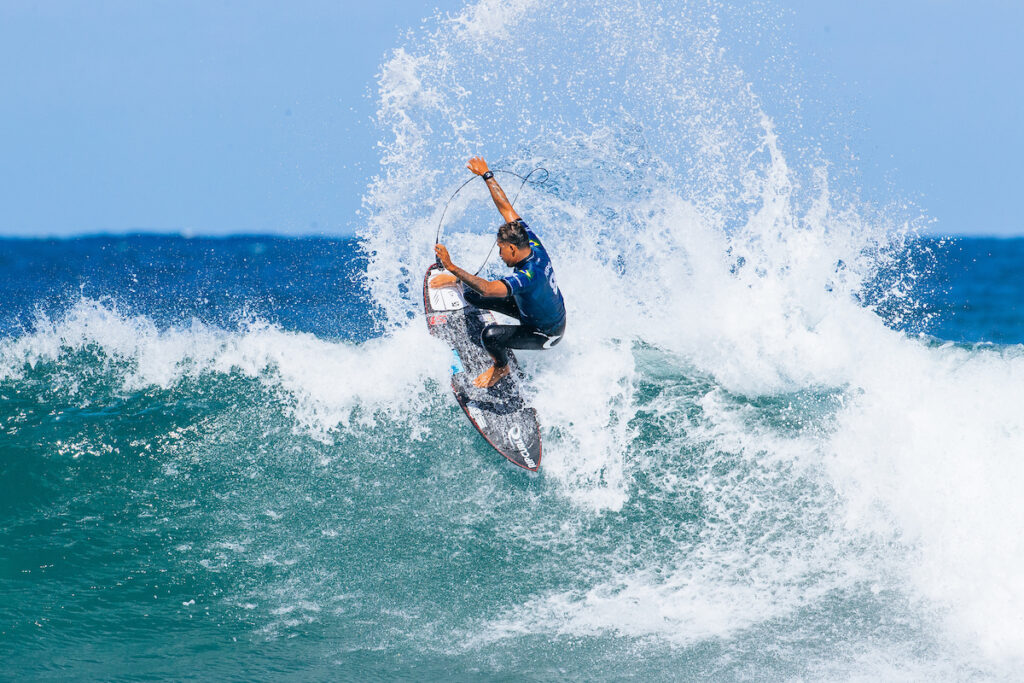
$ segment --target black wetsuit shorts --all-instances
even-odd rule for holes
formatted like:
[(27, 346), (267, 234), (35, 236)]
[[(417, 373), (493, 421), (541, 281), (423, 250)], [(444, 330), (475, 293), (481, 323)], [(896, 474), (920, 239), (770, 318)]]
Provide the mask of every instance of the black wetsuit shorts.
[[(510, 325), (494, 324), (486, 326), (481, 335), (483, 345), (495, 361), (495, 366), (500, 368), (508, 364), (507, 349), (520, 349), (533, 350), (548, 349), (560, 342), (565, 330), (565, 318), (552, 329), (541, 330), (529, 324)], [(463, 291), (466, 301), (480, 308), (495, 311), (519, 320), (523, 317), (513, 296), (501, 297), (485, 297), (468, 287)]]

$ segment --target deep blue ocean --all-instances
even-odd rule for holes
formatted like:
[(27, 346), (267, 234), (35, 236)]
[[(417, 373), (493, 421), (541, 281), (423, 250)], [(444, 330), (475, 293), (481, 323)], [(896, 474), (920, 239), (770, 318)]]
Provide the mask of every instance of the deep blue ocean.
[[(575, 3), (479, 0), (408, 33), (379, 66), (375, 122), (380, 165), (368, 179), (353, 238), (200, 238), (143, 236), (0, 240), (0, 678), (15, 680), (643, 680), (1022, 680), (1024, 668), (1024, 240), (924, 238), (928, 212), (903, 198), (864, 200), (857, 170), (827, 150), (844, 145), (841, 117), (820, 131), (808, 117), (816, 85), (787, 80), (783, 50), (748, 77), (735, 50), (772, 32), (764, 13), (739, 35), (727, 9), (713, 2)], [(538, 413), (545, 448), (535, 475), (507, 463), (479, 437), (450, 394), (450, 351), (427, 333), (421, 283), (438, 233), (457, 263), (473, 271), (486, 260), (499, 219), (481, 182), (472, 182), (448, 204), (474, 154), (483, 154), (551, 255), (569, 317), (565, 339), (551, 351), (518, 353), (527, 397)], [(493, 256), (480, 272), (492, 278), (505, 272)], [(516, 177), (539, 167), (548, 170), (520, 188)]]
[[(857, 654), (874, 647), (913, 663), (948, 657), (943, 610), (903, 582), (921, 553), (907, 530), (893, 528), (880, 549), (863, 529), (843, 527), (841, 479), (825, 474), (845, 403), (855, 386), (811, 386), (763, 392), (728, 391), (705, 372), (643, 344), (633, 346), (628, 436), (619, 445), (618, 501), (592, 496), (613, 483), (572, 475), (574, 458), (602, 457), (557, 439), (566, 424), (541, 411), (548, 447), (539, 477), (510, 466), (475, 433), (444, 386), (445, 358), (402, 359), (434, 344), (420, 319), (401, 332), (384, 332), (362, 285), (367, 260), (354, 239), (130, 237), (0, 241), (0, 568), (0, 647), (7, 677), (104, 680), (292, 678), (314, 680), (411, 679), (818, 679), (863, 673)], [(1002, 362), (1018, 373), (1024, 354), (1024, 240), (962, 239), (913, 243), (909, 251), (930, 253), (915, 317), (892, 334), (943, 369), (946, 340), (954, 342), (956, 363)], [(991, 435), (981, 423), (945, 436), (975, 443), (970, 465), (983, 475), (1004, 423)], [(923, 394), (889, 418), (897, 425), (922, 418), (936, 398)], [(945, 674), (987, 677), (983, 662), (944, 661)], [(936, 459), (966, 457), (955, 444)], [(822, 552), (822, 564), (796, 555)]]

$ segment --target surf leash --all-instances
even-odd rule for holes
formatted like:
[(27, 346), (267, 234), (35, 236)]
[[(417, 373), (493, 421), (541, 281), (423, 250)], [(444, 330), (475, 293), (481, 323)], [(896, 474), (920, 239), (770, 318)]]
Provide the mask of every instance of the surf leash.
[[(545, 168), (537, 166), (525, 176), (523, 176), (513, 171), (502, 169), (490, 169), (492, 173), (504, 173), (517, 177), (522, 181), (513, 198), (509, 204), (514, 207), (515, 203), (526, 184), (535, 173), (542, 171), (544, 175), (541, 179), (532, 182), (536, 185), (542, 185), (546, 183), (549, 177), (549, 172)], [(435, 245), (439, 244), (439, 239), (443, 224), (444, 217), (450, 204), (463, 189), (477, 177), (475, 173), (473, 177), (469, 178), (456, 189), (447, 201), (440, 216), (435, 236)], [(496, 239), (483, 262), (473, 275), (478, 275), (490, 258), (493, 251)]]

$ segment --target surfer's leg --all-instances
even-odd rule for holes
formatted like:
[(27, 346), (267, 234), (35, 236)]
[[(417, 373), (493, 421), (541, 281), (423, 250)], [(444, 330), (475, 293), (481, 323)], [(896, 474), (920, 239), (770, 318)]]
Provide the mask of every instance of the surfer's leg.
[(559, 327), (543, 332), (530, 325), (506, 326), (512, 328), (513, 332), (503, 337), (501, 342), (505, 349), (540, 350), (548, 349), (561, 341), (565, 328), (564, 321)]
[(551, 348), (561, 340), (565, 327), (564, 322), (555, 329), (543, 332), (534, 327), (527, 325), (489, 325), (482, 330), (481, 339), (483, 345), (493, 358), (496, 366), (500, 367), (508, 364), (508, 349), (538, 350)]
[(509, 373), (507, 345), (507, 341), (518, 333), (521, 327), (517, 325), (503, 325), (494, 324), (486, 326), (481, 334), (481, 342), (494, 361), (493, 365), (478, 376), (474, 381), (475, 386), (487, 388), (494, 385)]
[(496, 383), (508, 373), (508, 349), (540, 350), (551, 348), (561, 340), (565, 327), (564, 321), (558, 328), (544, 332), (527, 325), (489, 325), (482, 332), (481, 339), (484, 346), (494, 360), (494, 366), (477, 377), (474, 383), (478, 386), (489, 387)]
[(486, 326), (481, 334), (481, 340), (485, 348), (494, 360), (494, 366), (499, 367), (505, 367), (508, 363), (508, 341), (514, 337), (522, 326), (516, 325), (502, 325), (495, 324)]
[(518, 306), (514, 298), (510, 296), (506, 297), (485, 297), (468, 287), (463, 291), (465, 300), (478, 308), (495, 311), (519, 320), (521, 316)]

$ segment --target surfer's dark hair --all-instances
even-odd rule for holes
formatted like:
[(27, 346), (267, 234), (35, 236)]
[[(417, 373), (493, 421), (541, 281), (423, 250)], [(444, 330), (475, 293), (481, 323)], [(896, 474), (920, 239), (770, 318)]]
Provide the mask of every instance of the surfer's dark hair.
[(499, 227), (497, 235), (497, 241), (514, 245), (519, 248), (525, 247), (530, 243), (524, 225), (521, 220), (517, 219), (503, 224)]

